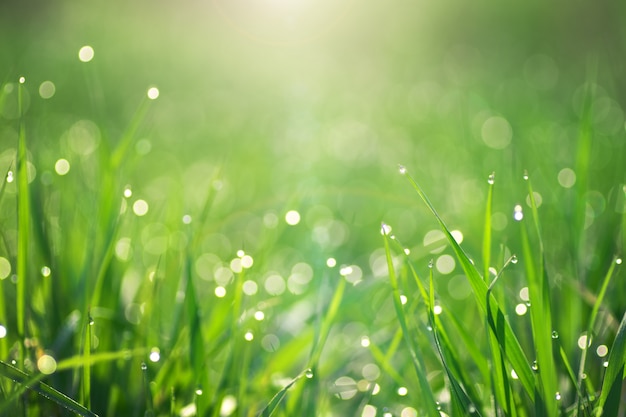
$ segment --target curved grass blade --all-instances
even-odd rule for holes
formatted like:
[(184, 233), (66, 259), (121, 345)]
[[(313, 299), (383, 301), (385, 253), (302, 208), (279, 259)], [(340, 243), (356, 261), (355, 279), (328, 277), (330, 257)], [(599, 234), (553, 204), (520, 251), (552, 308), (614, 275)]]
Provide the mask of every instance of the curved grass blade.
[[(608, 417), (617, 415), (617, 409), (616, 407), (613, 414), (606, 412), (607, 403), (615, 402), (619, 405), (619, 397), (623, 381), (625, 377), (624, 373), (626, 357), (626, 312), (623, 317), (611, 349), (608, 361), (608, 366), (603, 380), (601, 392), (599, 399), (596, 405), (596, 415), (601, 415), (604, 417)], [(614, 401), (608, 402), (611, 395), (617, 396)]]
[[(64, 408), (80, 416), (87, 417), (98, 417), (97, 415), (66, 395), (60, 392), (48, 385), (38, 380), (32, 381), (29, 375), (15, 367), (4, 362), (0, 361), (0, 375), (8, 378), (50, 400), (55, 402)], [(10, 406), (12, 402), (8, 401), (0, 406), (0, 412), (4, 411), (6, 407)]]
[[(591, 338), (593, 334), (597, 316), (603, 301), (609, 284), (614, 273), (617, 263), (617, 257), (614, 257), (608, 271), (604, 278), (598, 294), (594, 303), (587, 328), (587, 337)], [(586, 343), (582, 351), (578, 374), (576, 382), (578, 397), (579, 409), (584, 398), (581, 394), (582, 390), (583, 376), (585, 372), (587, 354), (589, 349), (590, 343)]]
[(422, 189), (409, 174), (405, 173), (410, 183), (436, 219), (447, 238), (468, 279), (474, 293), (476, 301), (482, 313), (486, 316), (488, 310), (494, 320), (490, 320), (490, 328), (498, 340), (499, 348), (514, 368), (524, 389), (532, 401), (535, 397), (535, 384), (532, 370), (518, 340), (493, 295), (487, 293), (487, 286), (468, 256), (456, 241), (428, 198)]
[(453, 415), (467, 415), (472, 414), (478, 416), (482, 415), (481, 414), (458, 382), (458, 376), (453, 373), (448, 363), (450, 359), (446, 357), (439, 335), (441, 324), (437, 322), (434, 310), (435, 303), (434, 292), (433, 273), (431, 267), (429, 277), (429, 285), (430, 289), (429, 293), (428, 313), (429, 321), (433, 330), (433, 334), (436, 347), (451, 387), (452, 399), (452, 404), (454, 412)]
[(436, 402), (426, 376), (425, 364), (417, 354), (417, 347), (414, 340), (409, 332), (406, 317), (401, 303), (397, 277), (395, 271), (389, 243), (389, 238), (384, 224), (382, 230), (385, 251), (388, 269), (393, 292), (393, 298), (394, 306), (399, 323), (403, 333), (404, 339), (410, 354), (417, 377), (423, 400), (423, 404), (428, 414), (432, 416), (440, 416)]
[(311, 371), (310, 369), (306, 369), (293, 379), (284, 387), (274, 395), (274, 396), (270, 401), (264, 408), (259, 415), (259, 417), (270, 417), (276, 409), (286, 394), (287, 390), (293, 386), (297, 381), (308, 375)]

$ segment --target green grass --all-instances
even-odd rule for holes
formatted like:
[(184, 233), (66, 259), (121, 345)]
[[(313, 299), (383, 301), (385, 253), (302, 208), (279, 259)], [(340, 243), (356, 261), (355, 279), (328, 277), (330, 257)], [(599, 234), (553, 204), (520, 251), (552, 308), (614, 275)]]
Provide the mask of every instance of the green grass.
[[(17, 4), (0, 13), (0, 38), (15, 40), (1, 50), (0, 117), (0, 317), (0, 415), (321, 417), (508, 416), (623, 416), (626, 347), (626, 287), (622, 262), (626, 240), (626, 136), (623, 92), (623, 6), (567, 5), (567, 10), (541, 4), (496, 6), (451, 4), (413, 6), (374, 3), (364, 9), (339, 0), (342, 14), (317, 37), (302, 32), (336, 6), (320, 1), (290, 29), (279, 18), (266, 25), (229, 2), (221, 13), (244, 13), (226, 22), (194, 2), (186, 7), (104, 4), (97, 10), (63, 1), (58, 10), (41, 9), (41, 17)], [(308, 40), (304, 43), (270, 42), (240, 37), (254, 29)], [(95, 60), (81, 63), (75, 54), (86, 43), (95, 47)], [(145, 91), (156, 84), (161, 94), (153, 101)], [(57, 91), (49, 98), (43, 81), (53, 81)], [(115, 21), (116, 32), (99, 29)], [(569, 29), (572, 20), (590, 25)]]

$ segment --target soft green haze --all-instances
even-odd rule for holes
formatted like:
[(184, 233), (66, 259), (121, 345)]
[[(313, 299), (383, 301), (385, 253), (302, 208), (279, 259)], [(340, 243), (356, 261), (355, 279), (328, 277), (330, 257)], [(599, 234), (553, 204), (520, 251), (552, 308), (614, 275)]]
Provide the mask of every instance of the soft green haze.
[[(71, 415), (89, 409), (101, 416), (190, 415), (192, 409), (205, 416), (380, 416), (451, 415), (589, 415), (606, 400), (605, 416), (624, 415), (618, 412), (626, 339), (626, 283), (621, 260), (626, 239), (626, 4), (618, 1), (515, 2), (303, 0), (61, 1), (26, 0), (0, 5), (0, 174), (7, 175), (0, 192), (0, 415)], [(94, 58), (81, 63), (79, 49), (92, 46)], [(603, 389), (605, 374), (619, 382)], [(41, 378), (47, 385), (34, 387), (31, 378)], [(23, 384), (36, 388), (19, 397)]]

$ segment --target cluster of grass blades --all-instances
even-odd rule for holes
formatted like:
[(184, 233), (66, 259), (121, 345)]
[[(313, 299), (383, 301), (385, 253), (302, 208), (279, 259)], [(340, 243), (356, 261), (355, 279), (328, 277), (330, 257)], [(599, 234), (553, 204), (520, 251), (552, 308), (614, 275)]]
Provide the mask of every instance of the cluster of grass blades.
[[(596, 329), (597, 320), (609, 283), (621, 261), (619, 257), (613, 258), (596, 297), (590, 308), (590, 314), (583, 340), (579, 357), (568, 357), (556, 330), (560, 324), (555, 322), (553, 310), (557, 308), (550, 294), (550, 279), (545, 267), (546, 262), (537, 208), (530, 179), (527, 173), (522, 176), (527, 185), (531, 211), (530, 221), (517, 207), (516, 219), (519, 224), (522, 253), (504, 260), (498, 272), (490, 273), (491, 258), (491, 212), (495, 175), (490, 174), (483, 245), (482, 276), (479, 268), (459, 244), (422, 189), (402, 165), (399, 172), (404, 175), (441, 227), (469, 282), (475, 297), (475, 301), (486, 330), (485, 339), (482, 343), (455, 317), (439, 313), (446, 310), (437, 299), (431, 262), (429, 272), (429, 285), (425, 285), (396, 237), (390, 233), (391, 228), (383, 224), (385, 250), (398, 321), (417, 375), (423, 400), (422, 409), (429, 415), (440, 415), (442, 408), (434, 402), (435, 394), (429, 386), (427, 379), (428, 374), (417, 346), (417, 340), (426, 337), (437, 352), (447, 379), (450, 401), (445, 410), (450, 416), (480, 415), (535, 416), (618, 416), (623, 409), (621, 398), (622, 384), (626, 376), (624, 364), (626, 359), (626, 313), (617, 329), (603, 373), (590, 369), (585, 359)], [(523, 348), (522, 335), (510, 325), (506, 299), (496, 292), (500, 278), (511, 263), (523, 266), (530, 300), (531, 344)], [(408, 280), (399, 280), (395, 269), (399, 267), (402, 273), (412, 278), (427, 312), (428, 328), (433, 334), (424, 336), (411, 324), (417, 319), (407, 312), (401, 301), (400, 294), (411, 290)], [(474, 360), (474, 367), (468, 367), (460, 359), (462, 351), (467, 351)], [(393, 255), (395, 251), (404, 254), (399, 266)], [(591, 374), (595, 376), (601, 375), (601, 381), (592, 381)], [(573, 363), (578, 363), (578, 373), (574, 371)]]
[[(9, 166), (0, 189), (0, 204), (7, 207), (16, 202), (15, 224), (2, 224), (3, 254), (17, 267), (11, 280), (0, 280), (0, 322), (4, 333), (0, 338), (0, 414), (22, 415), (71, 413), (82, 416), (120, 415), (220, 416), (226, 407), (239, 416), (271, 416), (281, 409), (282, 415), (317, 414), (316, 398), (302, 394), (305, 385), (297, 381), (313, 379), (343, 298), (346, 282), (343, 278), (322, 288), (334, 295), (328, 300), (320, 296), (316, 324), (284, 347), (284, 360), (269, 354), (260, 364), (251, 343), (263, 320), (261, 308), (270, 310), (277, 299), (259, 302), (243, 296), (247, 270), (240, 267), (228, 289), (200, 284), (193, 265), (200, 255), (218, 190), (212, 185), (220, 179), (220, 169), (216, 169), (199, 212), (188, 215), (182, 205), (162, 209), (164, 221), (173, 229), (179, 229), (188, 245), (180, 251), (169, 250), (148, 260), (152, 267), (141, 266), (145, 279), (136, 280), (133, 290), (124, 288), (128, 267), (115, 258), (122, 238), (131, 241), (139, 235), (130, 197), (132, 190), (124, 180), (126, 167), (134, 162), (130, 150), (151, 104), (145, 97), (114, 150), (103, 142), (92, 159), (72, 161), (72, 170), (81, 170), (81, 163), (96, 171), (97, 189), (89, 188), (79, 175), (73, 184), (61, 183), (46, 187), (28, 177), (28, 164), (41, 165), (36, 146), (29, 141), (28, 122), (21, 99), (27, 88), (23, 77), (18, 84), (19, 111), (16, 162)], [(268, 236), (263, 250), (271, 252), (276, 236)], [(277, 369), (283, 374), (298, 376), (272, 381)], [(6, 234), (16, 226), (16, 248)], [(263, 369), (256, 380), (249, 380), (252, 368)], [(14, 189), (11, 196), (5, 193), (8, 184)], [(317, 378), (310, 383), (322, 389)], [(107, 135), (104, 122), (99, 128)], [(214, 295), (210, 304), (203, 300)], [(294, 393), (286, 398), (289, 388)]]

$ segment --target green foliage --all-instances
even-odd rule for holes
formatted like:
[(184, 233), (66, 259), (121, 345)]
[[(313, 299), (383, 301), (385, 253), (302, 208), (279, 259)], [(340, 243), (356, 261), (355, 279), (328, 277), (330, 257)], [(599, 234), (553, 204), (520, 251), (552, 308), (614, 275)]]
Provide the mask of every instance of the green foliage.
[[(78, 2), (0, 4), (0, 58), (0, 325), (0, 415), (165, 416), (352, 416), (361, 417), (468, 416), (622, 416), (626, 347), (626, 282), (621, 264), (626, 237), (626, 121), (623, 72), (626, 49), (622, 2), (486, 4), (461, 2), (371, 3), (364, 7), (353, 0), (302, 2)], [(75, 53), (85, 44), (95, 48), (93, 59)]]

